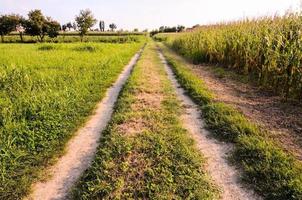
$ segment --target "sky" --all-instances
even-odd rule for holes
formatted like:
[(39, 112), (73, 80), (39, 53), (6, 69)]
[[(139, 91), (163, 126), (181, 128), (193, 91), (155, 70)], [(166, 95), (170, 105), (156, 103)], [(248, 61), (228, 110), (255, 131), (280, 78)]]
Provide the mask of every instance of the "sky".
[(182, 25), (189, 27), (198, 24), (210, 24), (218, 22), (229, 21), (239, 19), (245, 17), (254, 17), (266, 15), (283, 14), (289, 10), (299, 10), (302, 0), (0, 0), (0, 15), (3, 14), (17, 13), (27, 17), (27, 12), (33, 9), (41, 9), (44, 15), (49, 16), (61, 23), (66, 23), (70, 21), (74, 21), (74, 19), (81, 9), (90, 9), (98, 20), (104, 20), (107, 28), (110, 22), (117, 24), (118, 29), (131, 30), (138, 28), (141, 30), (147, 29), (151, 30), (159, 27), (163, 25), (172, 26)]

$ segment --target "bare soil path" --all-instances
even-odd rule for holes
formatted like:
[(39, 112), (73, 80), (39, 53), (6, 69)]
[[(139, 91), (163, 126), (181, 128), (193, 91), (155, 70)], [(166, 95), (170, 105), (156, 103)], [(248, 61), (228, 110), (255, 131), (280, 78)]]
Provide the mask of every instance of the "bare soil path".
[(48, 169), (46, 173), (51, 175), (51, 178), (45, 182), (38, 182), (33, 185), (32, 194), (26, 199), (41, 200), (56, 200), (68, 198), (69, 191), (82, 174), (90, 165), (94, 157), (100, 136), (101, 136), (101, 132), (106, 126), (112, 115), (114, 105), (121, 89), (129, 76), (133, 68), (140, 56), (142, 50), (133, 57), (128, 65), (124, 69), (112, 87), (109, 88), (106, 95), (99, 104), (98, 104), (94, 114), (82, 128), (78, 130), (74, 137), (69, 141), (66, 147), (66, 153), (58, 160), (56, 164)]
[(223, 102), (233, 106), (242, 112), (245, 116), (265, 129), (270, 131), (270, 135), (273, 139), (278, 141), (284, 149), (292, 153), (300, 160), (302, 160), (302, 106), (294, 102), (284, 102), (280, 96), (274, 95), (268, 92), (264, 92), (261, 88), (235, 80), (230, 77), (226, 76), (221, 77), (212, 71), (213, 66), (208, 66), (192, 65), (188, 64), (191, 68), (206, 84), (209, 89), (214, 92), (216, 101)]
[(168, 65), (163, 55), (160, 52), (159, 55), (164, 65), (169, 78), (171, 81), (176, 91), (178, 96), (182, 103), (185, 111), (181, 117), (183, 122), (184, 127), (192, 134), (192, 138), (196, 141), (198, 148), (207, 159), (207, 164), (206, 169), (216, 185), (222, 189), (221, 199), (226, 200), (244, 200), (261, 199), (253, 191), (246, 188), (240, 183), (240, 173), (232, 166), (228, 162), (226, 158), (233, 148), (232, 145), (223, 143), (216, 140), (208, 137), (209, 133), (204, 127), (204, 123), (201, 118), (201, 114), (199, 109), (197, 105), (185, 94), (185, 92), (178, 83), (172, 71)]

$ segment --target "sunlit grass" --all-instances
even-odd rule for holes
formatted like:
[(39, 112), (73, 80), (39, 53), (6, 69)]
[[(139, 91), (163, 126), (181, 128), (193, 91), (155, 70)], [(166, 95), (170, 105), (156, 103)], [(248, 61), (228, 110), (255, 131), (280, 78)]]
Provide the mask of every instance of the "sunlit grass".
[(129, 60), (142, 45), (141, 43), (120, 44), (80, 43), (72, 44), (0, 44), (0, 171), (0, 199), (18, 199), (28, 192), (31, 183), (38, 177), (40, 169), (48, 163), (53, 156), (61, 153), (65, 143), (73, 134), (77, 127), (83, 123), (86, 117), (90, 114), (97, 102), (103, 98), (108, 87), (112, 84)]

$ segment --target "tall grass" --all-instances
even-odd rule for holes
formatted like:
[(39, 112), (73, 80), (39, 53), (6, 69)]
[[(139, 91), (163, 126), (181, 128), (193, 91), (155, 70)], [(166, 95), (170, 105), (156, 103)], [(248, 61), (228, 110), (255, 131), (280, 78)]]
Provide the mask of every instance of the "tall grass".
[(51, 158), (59, 153), (68, 139), (91, 112), (95, 105), (105, 94), (106, 90), (114, 81), (125, 65), (140, 47), (142, 43), (120, 44), (101, 44), (89, 43), (81, 44), (74, 44), (0, 44), (0, 199), (19, 199), (27, 193), (31, 184), (38, 176), (39, 170), (48, 164)]
[(232, 69), (240, 73), (252, 75), (260, 85), (270, 89), (286, 97), (297, 99), (302, 99), (302, 69), (301, 65), (302, 53), (302, 14), (294, 13), (283, 16), (266, 17), (250, 20), (244, 20), (235, 22), (205, 26), (192, 33), (183, 34), (177, 37), (174, 35), (170, 38), (166, 35), (160, 39), (169, 38), (168, 43), (176, 50), (186, 57), (197, 63), (206, 63), (219, 64)]

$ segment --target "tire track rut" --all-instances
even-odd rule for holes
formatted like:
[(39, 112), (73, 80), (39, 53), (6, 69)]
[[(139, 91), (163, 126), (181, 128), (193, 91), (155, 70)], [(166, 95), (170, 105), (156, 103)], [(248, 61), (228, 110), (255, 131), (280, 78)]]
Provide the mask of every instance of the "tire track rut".
[(32, 192), (29, 197), (25, 198), (31, 200), (54, 200), (67, 199), (69, 192), (72, 187), (80, 177), (83, 172), (89, 167), (94, 157), (102, 131), (106, 126), (110, 119), (113, 112), (114, 105), (123, 86), (130, 75), (133, 68), (140, 57), (143, 50), (142, 48), (131, 60), (121, 73), (116, 81), (107, 91), (106, 95), (97, 106), (94, 113), (82, 128), (80, 128), (72, 139), (66, 144), (66, 153), (60, 158), (58, 160), (55, 165), (51, 166), (46, 173), (51, 175), (50, 179), (43, 182), (38, 182), (34, 184), (33, 183)]

